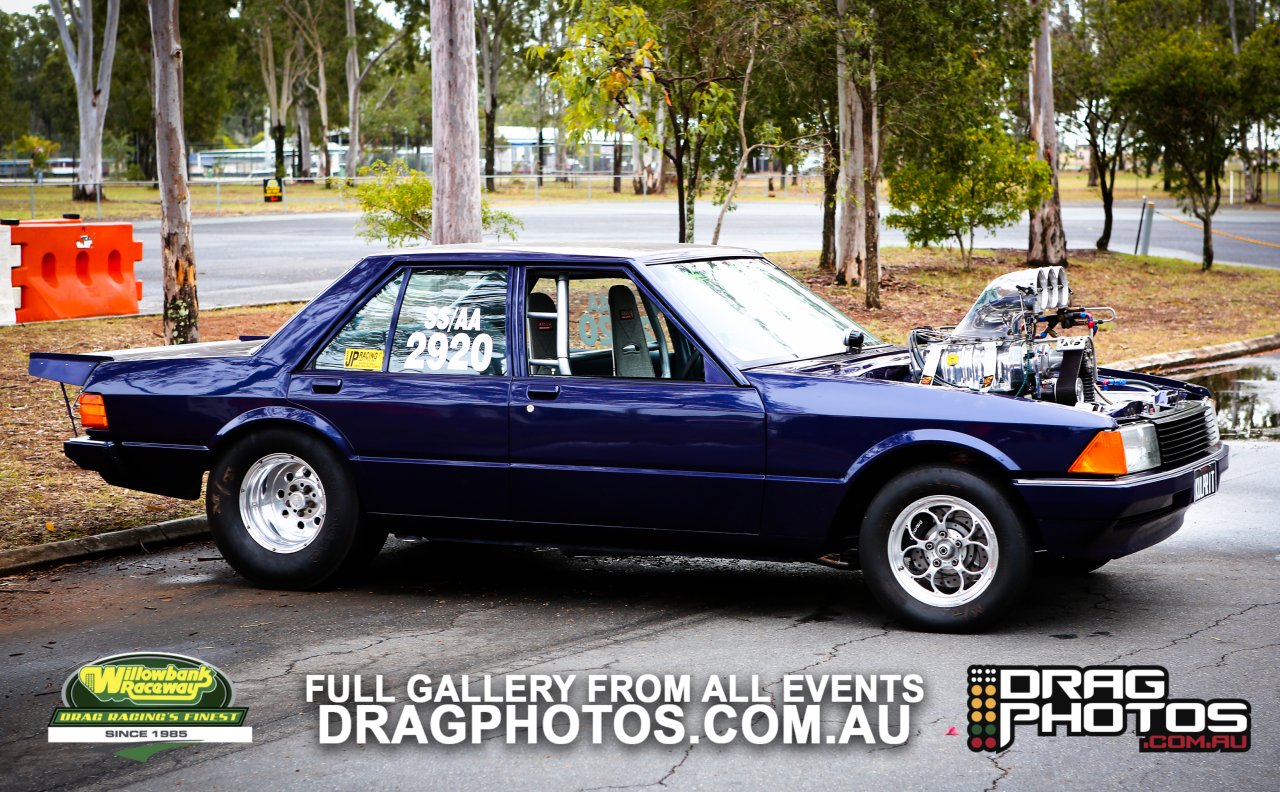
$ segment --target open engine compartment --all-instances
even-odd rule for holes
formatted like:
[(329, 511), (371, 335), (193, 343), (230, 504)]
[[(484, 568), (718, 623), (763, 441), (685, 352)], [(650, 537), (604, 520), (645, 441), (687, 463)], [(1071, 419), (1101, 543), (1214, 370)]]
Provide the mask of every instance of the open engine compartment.
[(956, 388), (1057, 403), (1079, 409), (1108, 414), (1120, 422), (1154, 417), (1169, 411), (1193, 408), (1212, 410), (1193, 394), (1181, 388), (1157, 386), (1144, 380), (1099, 376), (1094, 338), (1100, 326), (1117, 319), (1114, 308), (1074, 306), (1065, 268), (1047, 267), (1007, 273), (990, 282), (961, 321), (955, 326), (917, 327), (910, 332), (907, 355), (879, 360), (857, 373), (861, 376), (912, 382), (923, 385)]

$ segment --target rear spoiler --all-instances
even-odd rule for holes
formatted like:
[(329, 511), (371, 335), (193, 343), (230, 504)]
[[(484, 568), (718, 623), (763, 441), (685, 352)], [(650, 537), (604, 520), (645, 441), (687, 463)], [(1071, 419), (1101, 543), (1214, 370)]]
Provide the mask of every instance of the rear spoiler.
[(32, 376), (82, 387), (97, 366), (101, 363), (113, 360), (111, 356), (90, 354), (50, 353), (37, 352), (30, 354), (28, 372)]
[(241, 357), (251, 355), (259, 349), (266, 337), (247, 336), (235, 341), (223, 341), (117, 350), (91, 353), (68, 353), (34, 352), (29, 355), (28, 373), (33, 376), (82, 387), (99, 364), (113, 361), (172, 359), (212, 357)]

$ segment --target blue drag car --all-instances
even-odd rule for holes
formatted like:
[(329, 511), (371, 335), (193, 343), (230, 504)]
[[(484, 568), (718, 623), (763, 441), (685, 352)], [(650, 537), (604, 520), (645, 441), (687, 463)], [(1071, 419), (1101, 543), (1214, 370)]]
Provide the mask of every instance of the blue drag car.
[(986, 627), (1017, 601), (1038, 563), (1080, 573), (1159, 542), (1177, 531), (1191, 502), (1213, 493), (1228, 463), (1207, 390), (1174, 380), (1097, 368), (1091, 334), (1115, 312), (1073, 305), (1065, 273), (1054, 267), (1010, 273), (991, 283), (959, 326), (913, 329), (907, 348), (881, 342), (754, 251), (707, 246), (609, 247), (442, 246), (364, 258), (269, 338), (87, 354), (32, 353), (31, 374), (80, 387), (79, 414), (86, 435), (65, 442), (66, 455), (118, 487), (198, 499), (205, 471), (208, 524), (225, 558), (242, 576), (262, 586), (310, 588), (333, 582), (373, 558), (390, 533), (431, 539), (537, 545), (622, 553), (673, 553), (825, 562), (860, 568), (873, 595), (893, 616), (922, 629), (962, 631)]

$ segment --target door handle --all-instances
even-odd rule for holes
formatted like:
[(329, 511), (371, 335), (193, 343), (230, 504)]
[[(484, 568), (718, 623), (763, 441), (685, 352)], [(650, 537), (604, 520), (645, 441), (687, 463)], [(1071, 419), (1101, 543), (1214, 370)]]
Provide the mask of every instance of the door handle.
[(537, 385), (535, 386), (529, 386), (526, 391), (527, 397), (532, 400), (541, 400), (548, 401), (556, 399), (560, 393), (560, 387), (557, 385)]
[(336, 394), (342, 389), (342, 379), (338, 378), (314, 378), (311, 383), (311, 388), (313, 393), (322, 394)]

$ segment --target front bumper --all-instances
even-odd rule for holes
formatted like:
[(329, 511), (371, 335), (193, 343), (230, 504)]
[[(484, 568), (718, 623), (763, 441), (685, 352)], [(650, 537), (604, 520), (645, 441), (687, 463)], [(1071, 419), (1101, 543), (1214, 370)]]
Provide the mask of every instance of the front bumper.
[(82, 469), (98, 472), (108, 484), (134, 490), (191, 500), (199, 498), (203, 473), (207, 466), (208, 450), (203, 447), (144, 443), (124, 443), (81, 436), (64, 441), (64, 454)]
[(1020, 479), (1013, 482), (1036, 521), (1044, 549), (1053, 556), (1077, 559), (1105, 559), (1118, 558), (1136, 552), (1166, 539), (1181, 527), (1187, 508), (1192, 504), (1194, 480), (1197, 470), (1216, 462), (1220, 481), (1229, 464), (1229, 447), (1224, 444), (1212, 455), (1171, 471), (1158, 471), (1104, 480), (1070, 479)]

